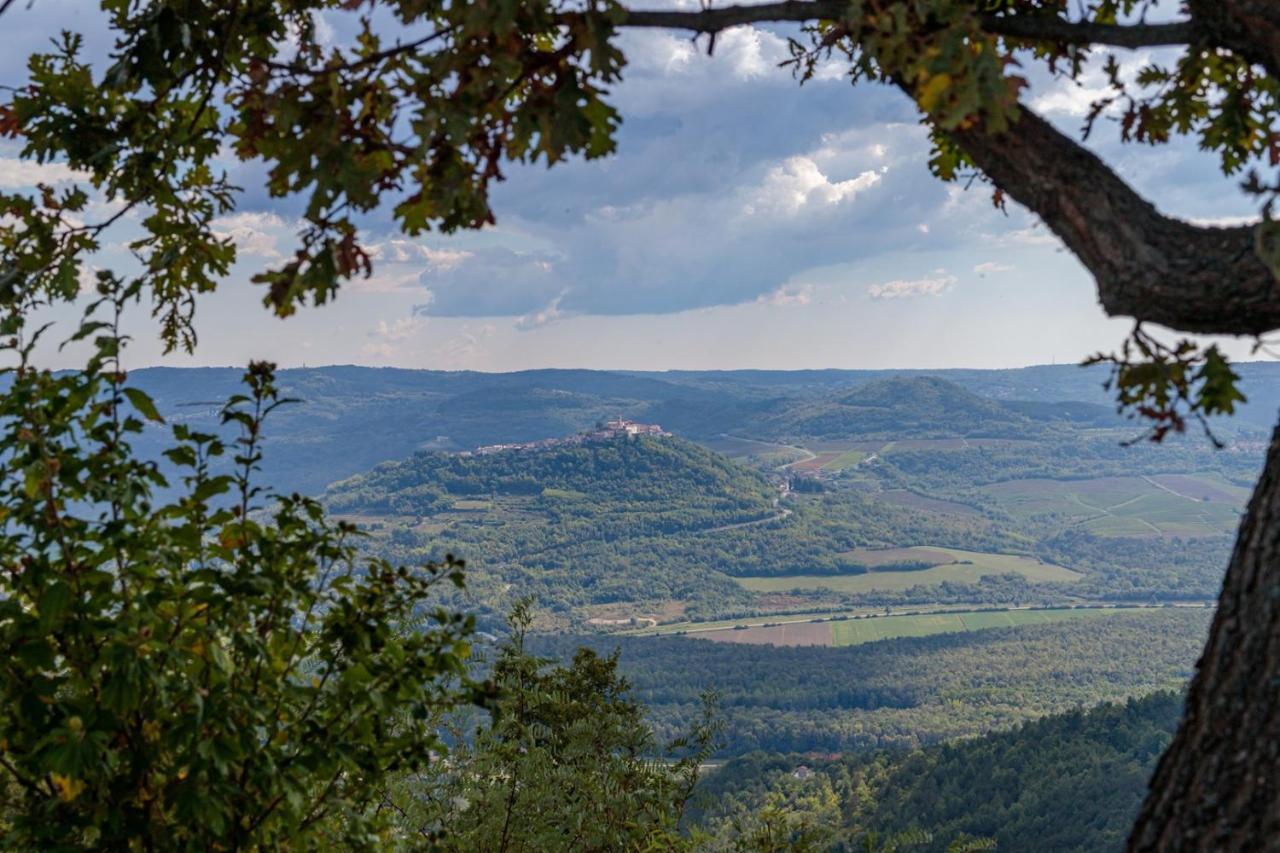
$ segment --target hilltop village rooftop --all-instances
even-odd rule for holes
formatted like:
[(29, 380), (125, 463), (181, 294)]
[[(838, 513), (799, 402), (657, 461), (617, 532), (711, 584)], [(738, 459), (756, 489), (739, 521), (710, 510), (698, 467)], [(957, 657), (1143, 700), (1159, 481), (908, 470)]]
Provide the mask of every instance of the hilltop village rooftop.
[(542, 439), (534, 442), (495, 444), (478, 447), (473, 451), (463, 451), (463, 456), (492, 454), (511, 451), (530, 450), (579, 445), (591, 442), (633, 438), (639, 436), (665, 437), (672, 435), (657, 424), (642, 423), (620, 418), (598, 422), (594, 429), (584, 431), (568, 437)]

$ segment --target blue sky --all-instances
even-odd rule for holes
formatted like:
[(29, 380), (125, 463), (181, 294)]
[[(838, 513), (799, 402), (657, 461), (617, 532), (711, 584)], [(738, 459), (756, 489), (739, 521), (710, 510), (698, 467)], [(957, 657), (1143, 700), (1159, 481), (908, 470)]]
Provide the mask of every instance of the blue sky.
[[(776, 64), (787, 55), (780, 32), (745, 27), (721, 35), (710, 59), (681, 34), (628, 33), (623, 46), (631, 62), (613, 100), (624, 116), (617, 155), (604, 161), (512, 169), (493, 199), (499, 225), (480, 234), (407, 240), (393, 232), (385, 215), (371, 218), (365, 236), (376, 258), (373, 278), (347, 286), (335, 303), (280, 321), (262, 309), (249, 276), (288, 253), (296, 230), (296, 203), (266, 198), (256, 164), (225, 164), (245, 190), (237, 213), (218, 225), (240, 245), (240, 262), (220, 292), (201, 301), (197, 355), (163, 358), (145, 316), (134, 317), (130, 364), (235, 364), (266, 357), (285, 365), (344, 363), (449, 369), (508, 370), (550, 366), (607, 368), (996, 367), (1072, 361), (1119, 344), (1130, 323), (1104, 318), (1088, 274), (1033, 217), (1011, 205), (1007, 215), (993, 209), (987, 189), (941, 185), (926, 170), (928, 144), (911, 103), (893, 89), (847, 83), (836, 66), (801, 88)], [(1159, 149), (1121, 147), (1111, 126), (1095, 132), (1096, 149), (1169, 214), (1214, 221), (1249, 216), (1249, 203), (1210, 158), (1186, 141)], [(85, 31), (94, 52), (103, 49), (99, 14), (88, 0), (38, 0), (5, 13), (0, 83), (20, 82), (24, 53), (64, 26)], [(1055, 122), (1074, 131), (1102, 82), (1091, 72), (1078, 84), (1038, 76), (1027, 99)], [(63, 167), (21, 164), (13, 147), (0, 147), (0, 188), (71, 179)], [(332, 14), (323, 24), (340, 42), (351, 21)], [(1227, 344), (1240, 357), (1249, 354), (1247, 341)], [(1122, 54), (1132, 68), (1151, 57)], [(73, 363), (75, 354), (49, 354), (50, 360)], [(113, 240), (128, 239), (127, 221)], [(110, 251), (98, 263), (118, 262)]]

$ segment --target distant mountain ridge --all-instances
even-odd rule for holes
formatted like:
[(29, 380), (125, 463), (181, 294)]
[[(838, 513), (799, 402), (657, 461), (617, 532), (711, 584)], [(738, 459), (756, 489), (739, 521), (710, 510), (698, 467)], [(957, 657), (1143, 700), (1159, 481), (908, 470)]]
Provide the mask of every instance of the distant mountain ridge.
[(978, 437), (1023, 438), (1039, 432), (1050, 422), (1114, 426), (1122, 423), (1112, 408), (1085, 402), (1062, 403), (1033, 401), (1001, 401), (980, 396), (957, 384), (937, 377), (897, 377), (873, 381), (830, 399), (803, 401), (783, 412), (760, 419), (754, 426), (758, 434), (776, 438), (923, 438)]
[[(1084, 423), (1113, 409), (1102, 386), (1106, 370), (1067, 366), (996, 370), (884, 371), (817, 370), (805, 371), (693, 371), (649, 372), (572, 370), (536, 370), (499, 374), (334, 366), (281, 370), (278, 378), (283, 394), (303, 401), (277, 411), (267, 423), (264, 480), (278, 490), (319, 493), (327, 484), (423, 449), (461, 450), (487, 444), (528, 441), (573, 433), (605, 418), (620, 416), (661, 424), (679, 435), (698, 440), (729, 432), (746, 435), (763, 426), (781, 434), (792, 420), (819, 414), (797, 415), (796, 411), (854, 395), (859, 388), (887, 379), (933, 377), (1008, 407), (998, 415), (1008, 424), (1018, 423), (1015, 414), (1034, 422), (1057, 419)], [(155, 396), (159, 410), (171, 421), (210, 431), (219, 430), (219, 402), (240, 390), (237, 368), (148, 368), (131, 372), (130, 381)], [(1280, 364), (1254, 363), (1237, 366), (1252, 401), (1230, 422), (1233, 427), (1269, 430), (1280, 402)], [(156, 457), (167, 442), (167, 429), (154, 428), (136, 442), (139, 450)], [(1087, 417), (1078, 417), (1080, 407), (1088, 407)]]

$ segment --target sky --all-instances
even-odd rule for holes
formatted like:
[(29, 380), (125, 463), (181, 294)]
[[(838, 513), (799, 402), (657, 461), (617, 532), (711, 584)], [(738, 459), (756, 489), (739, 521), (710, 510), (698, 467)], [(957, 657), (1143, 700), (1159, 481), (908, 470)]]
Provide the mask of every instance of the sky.
[[(217, 293), (199, 301), (197, 353), (165, 356), (143, 308), (132, 319), (127, 365), (239, 365), (263, 357), (284, 366), (338, 364), (502, 371), (542, 367), (642, 369), (1010, 367), (1074, 361), (1118, 347), (1132, 323), (1105, 317), (1090, 276), (1034, 216), (1012, 204), (1003, 213), (992, 207), (989, 188), (941, 184), (927, 172), (928, 143), (912, 103), (892, 88), (850, 84), (835, 65), (801, 88), (778, 63), (786, 57), (785, 30), (745, 27), (721, 34), (712, 57), (682, 33), (627, 33), (622, 45), (630, 63), (612, 99), (623, 117), (616, 156), (556, 168), (512, 166), (492, 197), (498, 225), (477, 234), (403, 238), (385, 213), (370, 218), (363, 236), (375, 259), (375, 275), (346, 285), (335, 302), (280, 321), (263, 308), (251, 275), (289, 254), (297, 229), (298, 200), (267, 197), (258, 164), (223, 163), (243, 191), (236, 212), (217, 223), (239, 246), (239, 262)], [(1239, 221), (1254, 213), (1234, 178), (1222, 177), (1215, 159), (1187, 140), (1156, 149), (1120, 145), (1114, 124), (1104, 123), (1089, 144), (1166, 213), (1202, 221)], [(11, 7), (0, 30), (0, 84), (21, 83), (26, 53), (67, 26), (85, 33), (91, 55), (102, 56), (106, 42), (99, 14), (90, 0), (36, 0)], [(1026, 101), (1065, 130), (1077, 133), (1091, 100), (1103, 92), (1101, 72), (1092, 69), (1078, 83), (1036, 75)], [(39, 181), (65, 184), (76, 177), (61, 164), (25, 164), (11, 145), (0, 146), (0, 189), (24, 189)], [(340, 43), (353, 22), (345, 13), (328, 13), (320, 29)], [(1160, 55), (1119, 53), (1130, 72)], [(1249, 358), (1251, 341), (1224, 341), (1230, 354)], [(76, 363), (74, 350), (44, 355), (58, 367)], [(125, 220), (110, 241), (119, 246), (133, 226)], [(95, 264), (118, 263), (110, 248)]]

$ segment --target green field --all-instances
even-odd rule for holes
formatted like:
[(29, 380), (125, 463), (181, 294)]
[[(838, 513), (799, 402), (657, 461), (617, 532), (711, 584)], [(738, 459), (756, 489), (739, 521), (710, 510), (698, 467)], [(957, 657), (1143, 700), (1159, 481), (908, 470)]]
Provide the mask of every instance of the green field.
[(1005, 511), (1018, 518), (1055, 517), (1100, 536), (1210, 536), (1230, 533), (1237, 527), (1246, 492), (1215, 474), (1112, 477), (1076, 480), (1026, 479), (993, 484), (980, 489)]
[(833, 471), (841, 471), (859, 464), (869, 454), (860, 450), (848, 450), (831, 460), (827, 462), (822, 466), (824, 470)]
[(811, 575), (735, 578), (743, 587), (756, 592), (783, 592), (796, 589), (824, 589), (845, 593), (863, 593), (875, 591), (898, 591), (921, 585), (935, 585), (947, 581), (975, 583), (984, 576), (1013, 573), (1020, 574), (1032, 582), (1072, 582), (1081, 578), (1080, 574), (1064, 567), (1042, 562), (1032, 557), (964, 551), (959, 549), (927, 547), (929, 551), (939, 551), (951, 555), (957, 562), (914, 571), (876, 571), (863, 574), (822, 576)]
[(1134, 613), (1134, 609), (1086, 609), (1020, 610), (923, 614), (856, 619), (831, 623), (833, 645), (846, 646), (901, 637), (925, 636), (933, 634), (981, 630), (991, 628), (1042, 624), (1064, 620), (1121, 613)]

